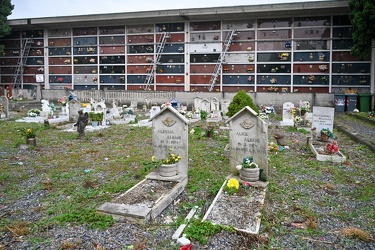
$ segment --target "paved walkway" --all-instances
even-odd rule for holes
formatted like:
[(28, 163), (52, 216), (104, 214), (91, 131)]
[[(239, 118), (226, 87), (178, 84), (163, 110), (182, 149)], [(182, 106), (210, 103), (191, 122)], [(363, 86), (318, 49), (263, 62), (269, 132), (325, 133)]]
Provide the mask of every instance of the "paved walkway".
[(375, 153), (375, 119), (369, 119), (365, 117), (362, 117), (358, 115), (350, 113), (335, 113), (334, 125), (336, 129), (344, 133), (350, 137), (354, 140), (363, 144), (367, 146)]

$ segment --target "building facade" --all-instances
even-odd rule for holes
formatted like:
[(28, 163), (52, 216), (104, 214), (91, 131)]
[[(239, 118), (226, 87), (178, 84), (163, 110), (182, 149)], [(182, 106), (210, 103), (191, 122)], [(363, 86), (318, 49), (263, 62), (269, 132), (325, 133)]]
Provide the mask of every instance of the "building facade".
[(45, 89), (106, 90), (135, 90), (205, 92), (237, 92), (240, 88), (250, 92), (276, 92), (337, 93), (350, 89), (365, 93), (374, 93), (374, 54), (364, 61), (351, 56), (350, 51), (353, 44), (352, 32), (347, 1), (331, 1), (192, 9), (59, 17), (8, 20), (12, 30), (11, 34), (0, 39), (0, 43), (6, 46), (3, 54), (0, 58), (0, 87), (11, 92), (13, 88), (32, 89), (40, 86)]

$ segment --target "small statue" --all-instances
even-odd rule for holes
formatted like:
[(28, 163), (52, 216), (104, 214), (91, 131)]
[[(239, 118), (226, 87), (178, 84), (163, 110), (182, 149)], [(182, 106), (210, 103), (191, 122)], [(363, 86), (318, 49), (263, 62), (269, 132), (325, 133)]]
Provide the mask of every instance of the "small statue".
[(85, 128), (87, 124), (89, 119), (88, 114), (86, 111), (84, 114), (82, 110), (79, 110), (78, 113), (79, 114), (77, 122), (73, 125), (77, 127), (77, 131), (79, 135), (79, 139), (83, 139), (85, 136)]
[(311, 129), (312, 133), (312, 140), (315, 141), (317, 140), (317, 136), (316, 127), (315, 127)]

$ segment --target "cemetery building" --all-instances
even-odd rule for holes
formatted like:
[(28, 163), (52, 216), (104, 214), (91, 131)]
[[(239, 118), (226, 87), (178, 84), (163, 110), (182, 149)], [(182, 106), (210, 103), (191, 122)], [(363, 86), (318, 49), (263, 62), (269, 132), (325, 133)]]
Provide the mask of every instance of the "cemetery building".
[(350, 55), (350, 49), (353, 45), (352, 28), (349, 18), (348, 4), (346, 0), (330, 1), (302, 2), (278, 4), (151, 11), (55, 17), (48, 17), (7, 20), (12, 30), (10, 35), (0, 38), (0, 43), (5, 45), (4, 53), (0, 58), (0, 95), (4, 94), (5, 88), (11, 94), (13, 88), (34, 89), (39, 86), (43, 89), (110, 90), (134, 90), (205, 92), (236, 92), (241, 89), (251, 92), (267, 92), (338, 93), (350, 88), (363, 93), (374, 93), (374, 52), (364, 62)]

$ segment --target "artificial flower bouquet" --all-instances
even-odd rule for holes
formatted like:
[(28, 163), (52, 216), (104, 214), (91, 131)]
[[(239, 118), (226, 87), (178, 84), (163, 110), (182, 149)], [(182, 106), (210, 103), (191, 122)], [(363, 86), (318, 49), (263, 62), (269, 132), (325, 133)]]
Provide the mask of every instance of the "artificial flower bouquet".
[(35, 138), (36, 134), (35, 135), (35, 131), (30, 128), (22, 128), (17, 131), (19, 132), (21, 136), (23, 136), (27, 138)]
[(58, 100), (58, 104), (61, 106), (66, 106), (66, 105), (68, 102), (68, 97), (66, 96), (64, 96), (59, 99)]
[(334, 154), (338, 152), (339, 152), (339, 147), (336, 140), (331, 140), (331, 142), (326, 144), (325, 152), (329, 154)]
[(247, 156), (243, 158), (243, 161), (241, 165), (238, 165), (236, 166), (237, 170), (246, 169), (254, 168), (258, 168), (258, 165), (254, 162), (253, 161), (253, 156)]

